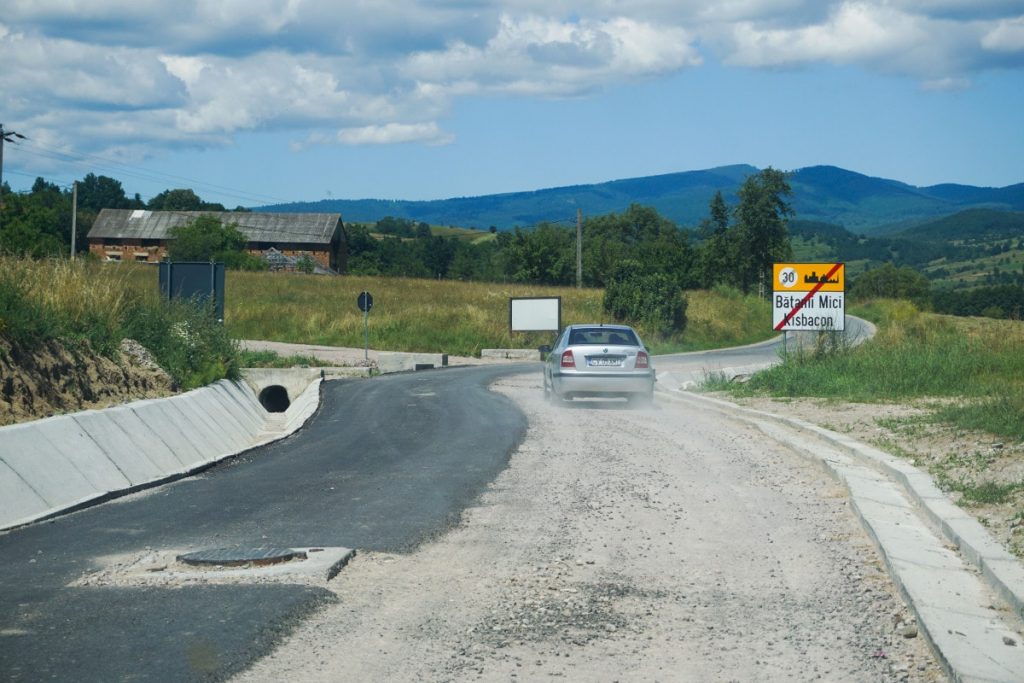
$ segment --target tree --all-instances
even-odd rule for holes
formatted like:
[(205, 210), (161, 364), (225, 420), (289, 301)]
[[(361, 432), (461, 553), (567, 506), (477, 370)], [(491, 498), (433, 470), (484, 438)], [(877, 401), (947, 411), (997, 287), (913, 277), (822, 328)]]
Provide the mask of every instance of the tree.
[(702, 222), (700, 230), (701, 237), (706, 239), (715, 235), (719, 235), (725, 233), (729, 226), (729, 209), (720, 190), (716, 192), (709, 204), (709, 218)]
[(687, 233), (680, 231), (674, 223), (658, 214), (654, 208), (634, 204), (621, 214), (612, 213), (587, 220), (583, 227), (583, 245), (584, 281), (591, 286), (605, 286), (620, 262), (627, 259), (639, 260), (668, 275), (682, 286), (687, 286), (691, 281), (692, 255)]
[(63, 191), (60, 187), (37, 177), (29, 194), (11, 194), (7, 187), (2, 208), (3, 220), (0, 224), (0, 253), (4, 253), (35, 257), (67, 256), (70, 246), (71, 200), (70, 192)]
[(435, 236), (421, 241), (420, 246), (424, 265), (428, 268), (433, 277), (440, 279), (446, 277), (455, 252), (454, 240), (444, 238), (440, 236)]
[(857, 277), (850, 289), (850, 296), (855, 299), (888, 298), (903, 298), (912, 300), (916, 302), (922, 302), (928, 300), (930, 289), (930, 283), (927, 277), (908, 266), (897, 267), (889, 262), (879, 267), (868, 271)]
[(169, 211), (226, 211), (222, 204), (204, 202), (192, 189), (173, 189), (162, 192), (155, 196), (148, 202), (147, 207), (152, 210)]
[(168, 250), (170, 258), (177, 261), (199, 261), (224, 260), (223, 256), (233, 252), (241, 254), (246, 249), (247, 239), (234, 224), (224, 225), (216, 216), (204, 215), (170, 230), (171, 241)]
[(739, 203), (735, 210), (735, 248), (730, 266), (734, 269), (734, 281), (745, 294), (758, 282), (769, 282), (773, 263), (791, 258), (791, 249), (786, 220), (793, 214), (791, 206), (783, 199), (793, 193), (783, 172), (770, 167), (748, 177), (738, 191)]
[(398, 218), (390, 216), (386, 216), (376, 222), (374, 231), (381, 234), (391, 235), (401, 237), (412, 237), (416, 236), (416, 230), (414, 222), (405, 218)]
[(514, 281), (553, 285), (564, 285), (572, 282), (575, 270), (575, 249), (570, 231), (547, 223), (542, 223), (533, 230), (528, 231), (517, 228), (512, 234), (506, 233), (499, 234), (499, 241), (505, 261), (506, 275)]
[(716, 192), (709, 204), (709, 218), (702, 221), (698, 232), (703, 240), (699, 246), (695, 257), (694, 278), (697, 287), (709, 289), (720, 283), (733, 283), (737, 260), (736, 255), (735, 232), (729, 229), (730, 210), (721, 193)]
[(603, 309), (617, 320), (637, 324), (661, 336), (669, 336), (685, 329), (687, 302), (679, 285), (669, 274), (652, 269), (641, 261), (625, 260), (617, 266), (607, 285), (603, 301)]
[(78, 204), (79, 210), (89, 210), (96, 213), (105, 208), (116, 209), (140, 208), (144, 206), (136, 195), (136, 199), (128, 199), (120, 181), (104, 176), (97, 176), (89, 172), (78, 184)]

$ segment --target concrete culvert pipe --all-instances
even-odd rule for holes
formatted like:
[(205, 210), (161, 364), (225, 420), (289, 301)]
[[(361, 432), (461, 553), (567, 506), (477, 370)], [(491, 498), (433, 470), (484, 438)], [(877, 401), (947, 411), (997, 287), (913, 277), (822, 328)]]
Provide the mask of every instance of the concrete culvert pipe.
[(264, 408), (269, 412), (276, 413), (285, 412), (290, 405), (290, 400), (286, 389), (280, 385), (272, 385), (263, 389), (259, 395), (259, 401)]

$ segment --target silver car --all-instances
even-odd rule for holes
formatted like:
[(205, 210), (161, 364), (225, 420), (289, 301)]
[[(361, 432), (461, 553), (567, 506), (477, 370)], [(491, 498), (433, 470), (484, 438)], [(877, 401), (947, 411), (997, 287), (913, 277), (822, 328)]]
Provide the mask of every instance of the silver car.
[(542, 347), (548, 354), (544, 369), (543, 381), (545, 396), (550, 399), (570, 400), (577, 397), (624, 397), (641, 404), (652, 401), (655, 381), (655, 373), (649, 353), (634, 330), (626, 325), (576, 324), (564, 328), (551, 349)]

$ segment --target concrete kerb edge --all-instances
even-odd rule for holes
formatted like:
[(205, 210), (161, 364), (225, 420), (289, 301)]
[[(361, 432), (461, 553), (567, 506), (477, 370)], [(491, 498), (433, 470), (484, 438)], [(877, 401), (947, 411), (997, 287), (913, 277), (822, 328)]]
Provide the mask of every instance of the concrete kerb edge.
[[(943, 667), (952, 680), (985, 682), (973, 673), (960, 669), (943, 647), (944, 633), (932, 633), (927, 620), (920, 611), (927, 606), (917, 604), (897, 565), (897, 559), (891, 555), (882, 542), (880, 532), (870, 521), (856, 499), (851, 493), (851, 509), (880, 553), (891, 578), (916, 615), (920, 631)], [(776, 422), (792, 428), (803, 429), (809, 425), (801, 421), (735, 405), (726, 401), (682, 392), (658, 392), (673, 401), (701, 404), (735, 419), (743, 420), (764, 431), (765, 422)], [(891, 476), (870, 459), (848, 450), (828, 438), (828, 441), (839, 448), (840, 454), (846, 453), (861, 465), (875, 471), (903, 489), (910, 498), (910, 503), (921, 510), (925, 507), (916, 492), (908, 488), (904, 479)], [(1000, 576), (993, 576), (994, 568), (981, 570), (984, 581), (1010, 604), (1019, 619), (1023, 616), (1017, 604), (1021, 596), (1002, 580), (1008, 572), (1002, 572)], [(843, 472), (843, 463), (834, 463), (828, 458), (816, 456), (808, 450), (797, 446), (793, 450), (809, 462), (818, 464), (831, 476), (850, 491), (850, 485)], [(1019, 571), (1021, 566), (1006, 552), (1009, 561), (1007, 565)], [(779, 439), (779, 434), (765, 432), (772, 438)], [(945, 536), (945, 530), (938, 529), (939, 536)], [(826, 435), (815, 433), (821, 439)]]
[(310, 384), (296, 399), (285, 413), (287, 426), (285, 435), (290, 435), (302, 427), (316, 414), (322, 402), (323, 378), (316, 377)]
[[(679, 400), (710, 404), (719, 410), (749, 420), (768, 420), (811, 433), (861, 462), (873, 467), (901, 485), (913, 501), (926, 515), (931, 524), (948, 540), (961, 550), (966, 558), (975, 565), (987, 582), (1011, 607), (1019, 619), (1024, 620), (1024, 574), (1015, 558), (992, 540), (977, 521), (965, 514), (952, 524), (940, 509), (953, 503), (937, 489), (929, 476), (888, 454), (866, 446), (835, 432), (803, 421), (736, 405), (722, 400), (690, 393), (676, 392), (672, 394), (662, 391), (661, 395)], [(813, 458), (823, 465), (830, 474), (846, 485), (830, 462), (824, 458)]]

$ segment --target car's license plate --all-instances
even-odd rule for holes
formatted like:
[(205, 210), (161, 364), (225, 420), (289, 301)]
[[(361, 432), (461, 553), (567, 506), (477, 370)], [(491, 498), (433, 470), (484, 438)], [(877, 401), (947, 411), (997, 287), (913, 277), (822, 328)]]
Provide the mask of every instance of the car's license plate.
[(588, 360), (590, 366), (599, 367), (616, 367), (621, 366), (621, 359), (611, 358), (592, 358)]

